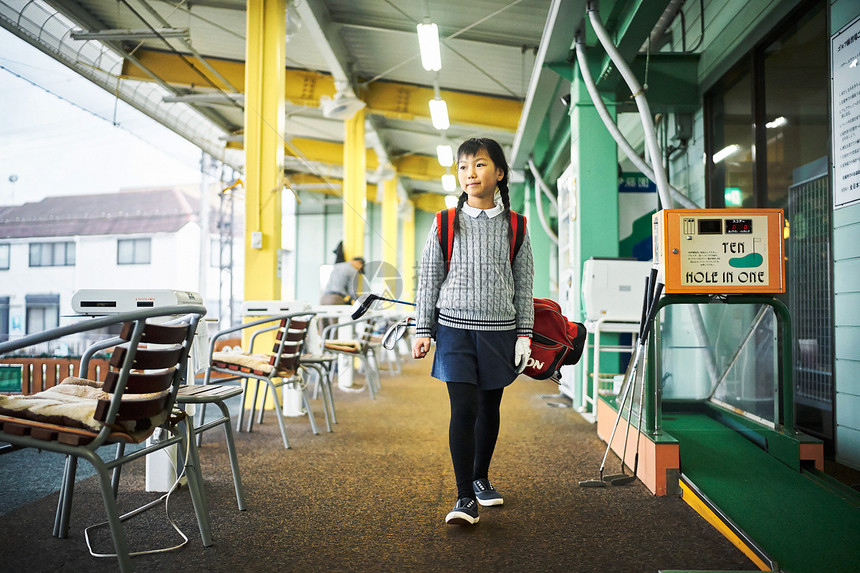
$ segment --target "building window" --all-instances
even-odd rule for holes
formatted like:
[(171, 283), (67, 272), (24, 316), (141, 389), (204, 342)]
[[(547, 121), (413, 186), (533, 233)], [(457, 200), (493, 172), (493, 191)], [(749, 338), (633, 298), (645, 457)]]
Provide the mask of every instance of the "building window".
[(26, 334), (32, 334), (58, 327), (60, 306), (59, 303), (59, 295), (48, 294), (50, 295), (25, 295), (26, 309)]
[(29, 246), (29, 267), (35, 267), (58, 266), (75, 266), (75, 242), (54, 242), (52, 243), (31, 243)]
[(6, 296), (0, 296), (0, 342), (5, 342), (9, 340), (9, 336), (10, 330), (9, 326), (10, 308), (10, 297)]
[(149, 264), (151, 261), (151, 239), (147, 238), (145, 239), (121, 239), (117, 241), (117, 265), (143, 264)]
[(10, 267), (10, 244), (0, 244), (0, 270), (8, 270)]

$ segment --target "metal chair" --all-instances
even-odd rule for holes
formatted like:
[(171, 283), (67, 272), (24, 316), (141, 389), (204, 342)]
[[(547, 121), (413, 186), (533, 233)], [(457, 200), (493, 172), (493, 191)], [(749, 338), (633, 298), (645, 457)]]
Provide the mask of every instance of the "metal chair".
[[(322, 330), (322, 347), (325, 352), (357, 358), (361, 361), (364, 368), (368, 389), (371, 396), (375, 400), (380, 389), (379, 370), (373, 344), (378, 344), (373, 341), (375, 326), (378, 317), (368, 315), (361, 318), (329, 325)], [(356, 324), (363, 327), (357, 338), (337, 338), (337, 333), (339, 329), (347, 327), (353, 328)]]
[[(298, 386), (301, 391), (313, 433), (319, 434), (299, 367), (299, 359), (304, 338), (314, 313), (305, 311), (298, 311), (263, 318), (217, 332), (210, 340), (210, 363), (203, 384), (218, 384), (238, 380), (243, 382), (243, 405), (238, 418), (237, 427), (241, 430), (244, 418), (244, 408), (248, 394), (250, 379), (259, 382), (254, 388), (251, 414), (248, 424), (248, 432), (253, 429), (253, 405), (257, 403), (259, 383), (264, 383), (266, 389), (272, 388), (278, 422), (285, 448), (290, 447), (276, 389), (286, 385)], [(251, 328), (255, 329), (250, 338), (249, 351), (237, 350), (214, 352), (215, 344), (218, 339)], [(254, 353), (258, 336), (276, 330), (276, 341), (270, 353)], [(216, 373), (224, 375), (218, 378), (211, 377)]]
[[(192, 421), (174, 407), (178, 390), (186, 374), (189, 348), (198, 322), (206, 311), (202, 305), (184, 304), (138, 310), (84, 321), (0, 344), (0, 355), (69, 335), (123, 324), (120, 335), (91, 346), (82, 358), (79, 376), (67, 378), (57, 385), (32, 395), (0, 396), (0, 441), (9, 444), (0, 449), (0, 453), (23, 448), (34, 448), (66, 455), (66, 469), (60, 492), (54, 535), (62, 538), (67, 536), (77, 458), (85, 458), (96, 471), (120, 570), (131, 571), (130, 553), (116, 502), (121, 465), (172, 445), (180, 445), (187, 453), (185, 471), (203, 544), (210, 547), (212, 539), (195, 441)], [(101, 381), (87, 378), (89, 357), (113, 347), (108, 369)], [(141, 444), (160, 428), (166, 432), (166, 436), (126, 455), (124, 444)], [(97, 449), (105, 444), (117, 444), (116, 459), (103, 459)], [(155, 324), (148, 320), (183, 315), (171, 324)]]

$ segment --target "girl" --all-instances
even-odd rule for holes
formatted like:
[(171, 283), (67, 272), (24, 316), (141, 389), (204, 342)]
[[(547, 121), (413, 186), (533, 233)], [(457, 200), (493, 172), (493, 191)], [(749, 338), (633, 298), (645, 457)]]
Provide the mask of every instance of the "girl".
[[(434, 220), (424, 248), (418, 285), (416, 334), (412, 349), (414, 358), (422, 358), (429, 352), (431, 331), (435, 325), (437, 347), (430, 375), (447, 383), (451, 408), (449, 443), (457, 486), (457, 503), (446, 517), (446, 523), (463, 525), (478, 523), (478, 504), (485, 506), (502, 505), (504, 499), (488, 480), (488, 473), (499, 430), (499, 410), (503, 391), (525, 367), (529, 354), (533, 320), (533, 260), (528, 233), (512, 263), (510, 259), (511, 228), (508, 181), (508, 166), (501, 148), (493, 139), (467, 139), (458, 149), (458, 178), (462, 191), (454, 220), (454, 242), (447, 274)], [(495, 202), (496, 191), (501, 195), (501, 206)]]

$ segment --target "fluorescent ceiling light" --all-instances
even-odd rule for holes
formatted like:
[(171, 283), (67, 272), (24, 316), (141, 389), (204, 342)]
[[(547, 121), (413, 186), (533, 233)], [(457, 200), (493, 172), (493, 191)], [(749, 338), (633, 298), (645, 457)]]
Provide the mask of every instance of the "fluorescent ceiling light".
[(783, 116), (779, 116), (770, 122), (766, 123), (766, 127), (771, 129), (781, 127), (787, 124), (788, 120)]
[(113, 29), (90, 32), (88, 31), (74, 31), (70, 33), (73, 40), (112, 40), (116, 41), (125, 40), (134, 40), (164, 38), (189, 38), (189, 28), (162, 28), (160, 29), (140, 29), (136, 30), (122, 29)]
[(425, 70), (430, 71), (439, 71), (441, 68), (441, 59), (440, 46), (437, 26), (433, 23), (423, 23), (417, 25), (420, 52), (422, 65)]
[(439, 130), (445, 130), (449, 128), (450, 124), (448, 114), (447, 105), (445, 101), (437, 98), (429, 101), (431, 120), (434, 127)]
[(850, 65), (848, 66), (851, 68), (856, 68), (858, 64), (858, 58), (854, 58)]
[(453, 150), (451, 146), (446, 144), (442, 144), (436, 146), (437, 158), (441, 166), (446, 167), (452, 166), (454, 162)]
[(458, 197), (457, 197), (453, 195), (446, 195), (444, 198), (444, 202), (447, 208), (454, 208), (457, 206), (458, 202)]
[[(446, 192), (451, 192), (455, 191), (457, 187), (457, 183), (456, 178), (453, 174), (448, 173), (443, 175), (442, 175), (441, 179), (443, 188)], [(457, 198), (455, 196), (455, 207)]]
[(715, 164), (720, 162), (732, 155), (733, 155), (741, 150), (741, 146), (737, 144), (733, 144), (726, 147), (715, 153), (713, 157), (713, 161)]

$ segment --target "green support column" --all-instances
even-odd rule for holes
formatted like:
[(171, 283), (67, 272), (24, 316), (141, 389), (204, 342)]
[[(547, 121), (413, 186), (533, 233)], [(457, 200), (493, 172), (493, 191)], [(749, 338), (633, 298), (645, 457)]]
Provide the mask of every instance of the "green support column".
[(557, 296), (557, 284), (554, 290), (548, 278), (558, 275), (551, 271), (550, 267), (555, 258), (551, 256), (551, 252), (557, 252), (557, 247), (549, 237), (541, 224), (535, 201), (543, 201), (544, 214), (549, 214), (551, 207), (548, 200), (543, 196), (532, 176), (528, 177), (526, 183), (526, 196), (528, 200), (524, 210), (528, 220), (528, 230), (533, 252), (534, 264), (534, 298), (549, 298)]
[[(619, 252), (618, 198), (617, 187), (617, 146), (599, 116), (578, 73), (571, 85), (572, 110), (570, 115), (571, 127), (571, 162), (574, 167), (575, 183), (576, 217), (574, 227), (574, 240), (579, 246), (572, 288), (577, 292), (582, 291), (582, 268), (585, 261), (592, 257), (617, 257)], [(581, 363), (576, 369), (576, 381), (575, 386), (580, 389)], [(577, 389), (575, 406), (582, 406), (582, 394)], [(613, 344), (613, 336), (602, 336), (602, 344)], [(608, 357), (601, 358), (601, 366), (614, 364)], [(578, 320), (585, 320), (580, 297), (579, 312)], [(614, 115), (614, 109), (610, 106), (610, 113)]]

